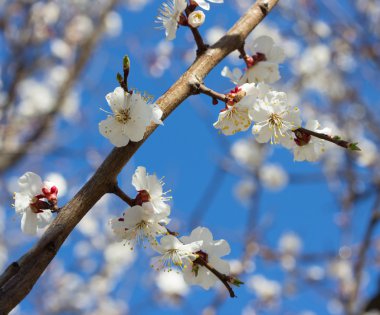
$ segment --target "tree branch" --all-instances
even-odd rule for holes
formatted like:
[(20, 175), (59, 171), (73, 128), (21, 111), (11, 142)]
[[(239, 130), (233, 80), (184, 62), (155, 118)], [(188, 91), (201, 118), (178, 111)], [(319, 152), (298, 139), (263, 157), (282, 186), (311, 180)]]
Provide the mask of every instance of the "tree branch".
[[(84, 216), (104, 194), (109, 193), (109, 187), (114, 184), (119, 173), (125, 165), (144, 142), (158, 126), (153, 123), (147, 130), (143, 139), (139, 142), (130, 142), (126, 147), (114, 148), (92, 177), (70, 201), (61, 209), (56, 218), (33, 248), (17, 261), (19, 268), (12, 277), (3, 283), (0, 289), (0, 314), (7, 314), (30, 292), (36, 282), (55, 256), (61, 245)], [(230, 53), (240, 47), (245, 39), (254, 28), (267, 15), (262, 11), (263, 2), (258, 0), (217, 43), (212, 46), (192, 64), (189, 68), (178, 80), (157, 102), (163, 111), (163, 119), (167, 118), (184, 100), (192, 94), (192, 89), (190, 83), (197, 79), (201, 80), (222, 60)], [(277, 4), (278, 0), (263, 1), (267, 3), (268, 12)]]

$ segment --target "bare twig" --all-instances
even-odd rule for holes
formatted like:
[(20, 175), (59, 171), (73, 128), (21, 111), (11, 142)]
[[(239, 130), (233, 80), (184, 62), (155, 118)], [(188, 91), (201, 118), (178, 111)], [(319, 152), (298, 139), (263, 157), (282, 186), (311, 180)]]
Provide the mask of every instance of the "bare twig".
[(125, 202), (130, 206), (133, 207), (135, 204), (134, 199), (130, 198), (127, 194), (123, 192), (117, 184), (115, 184), (111, 192), (112, 193), (119, 197), (119, 198)]

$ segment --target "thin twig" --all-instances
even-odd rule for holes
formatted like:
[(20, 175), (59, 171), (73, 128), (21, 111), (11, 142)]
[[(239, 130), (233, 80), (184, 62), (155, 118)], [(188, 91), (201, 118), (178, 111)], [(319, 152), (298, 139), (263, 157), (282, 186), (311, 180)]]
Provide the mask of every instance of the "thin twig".
[(224, 285), (228, 291), (230, 295), (231, 298), (237, 297), (236, 296), (232, 288), (229, 283), (229, 282), (231, 279), (231, 277), (221, 273), (217, 270), (211, 266), (205, 261), (200, 257), (198, 257), (195, 261), (194, 259), (194, 263), (202, 266), (206, 268), (216, 276)]
[(205, 44), (201, 35), (197, 28), (189, 27), (192, 33), (197, 46), (197, 50), (196, 52), (197, 56), (199, 56), (201, 55), (208, 49), (209, 45)]
[(112, 193), (119, 197), (119, 198), (125, 202), (130, 206), (133, 207), (135, 204), (134, 199), (130, 198), (127, 194), (123, 192), (117, 184), (113, 186)]
[(319, 138), (320, 139), (328, 141), (333, 143), (346, 149), (357, 151), (361, 151), (360, 150), (355, 143), (350, 142), (340, 139), (340, 137), (336, 136), (333, 137), (329, 135), (322, 133), (320, 133), (304, 128), (301, 127), (293, 131), (296, 134), (298, 132), (302, 133)]

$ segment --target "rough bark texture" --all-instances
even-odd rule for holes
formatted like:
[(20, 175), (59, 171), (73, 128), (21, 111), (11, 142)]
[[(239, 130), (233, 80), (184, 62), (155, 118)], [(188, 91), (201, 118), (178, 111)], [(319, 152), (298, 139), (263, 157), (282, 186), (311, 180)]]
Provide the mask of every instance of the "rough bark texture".
[[(6, 314), (14, 308), (29, 292), (54, 257), (64, 241), (83, 217), (105, 193), (111, 192), (117, 180), (117, 176), (124, 166), (143, 143), (150, 136), (157, 126), (151, 125), (148, 129), (143, 140), (136, 143), (130, 142), (126, 147), (114, 148), (93, 176), (81, 189), (70, 202), (62, 208), (57, 217), (34, 247), (17, 261), (12, 263), (0, 278), (0, 314)], [(270, 0), (266, 1), (257, 1), (238, 21), (229, 31), (226, 35), (199, 57), (195, 61), (190, 67), (179, 79), (157, 102), (163, 110), (164, 119), (188, 97), (192, 94), (192, 84), (200, 81), (227, 55), (241, 46), (248, 35), (273, 7), (277, 4), (278, 0)]]

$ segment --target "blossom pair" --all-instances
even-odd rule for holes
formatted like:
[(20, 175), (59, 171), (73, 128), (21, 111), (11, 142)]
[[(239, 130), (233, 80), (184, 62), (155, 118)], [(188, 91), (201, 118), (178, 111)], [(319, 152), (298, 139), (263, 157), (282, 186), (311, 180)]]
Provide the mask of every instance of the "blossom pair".
[(159, 11), (159, 15), (157, 18), (157, 22), (162, 24), (161, 28), (165, 29), (166, 40), (171, 40), (175, 39), (177, 30), (179, 25), (187, 25), (193, 28), (196, 28), (203, 24), (205, 20), (205, 15), (203, 11), (197, 10), (196, 11), (192, 10), (186, 18), (184, 13), (187, 8), (191, 8), (195, 6), (198, 6), (205, 10), (209, 10), (211, 5), (207, 2), (219, 3), (223, 3), (223, 0), (204, 0), (190, 1), (191, 5), (189, 7), (186, 0), (169, 0), (168, 3), (163, 3)]

